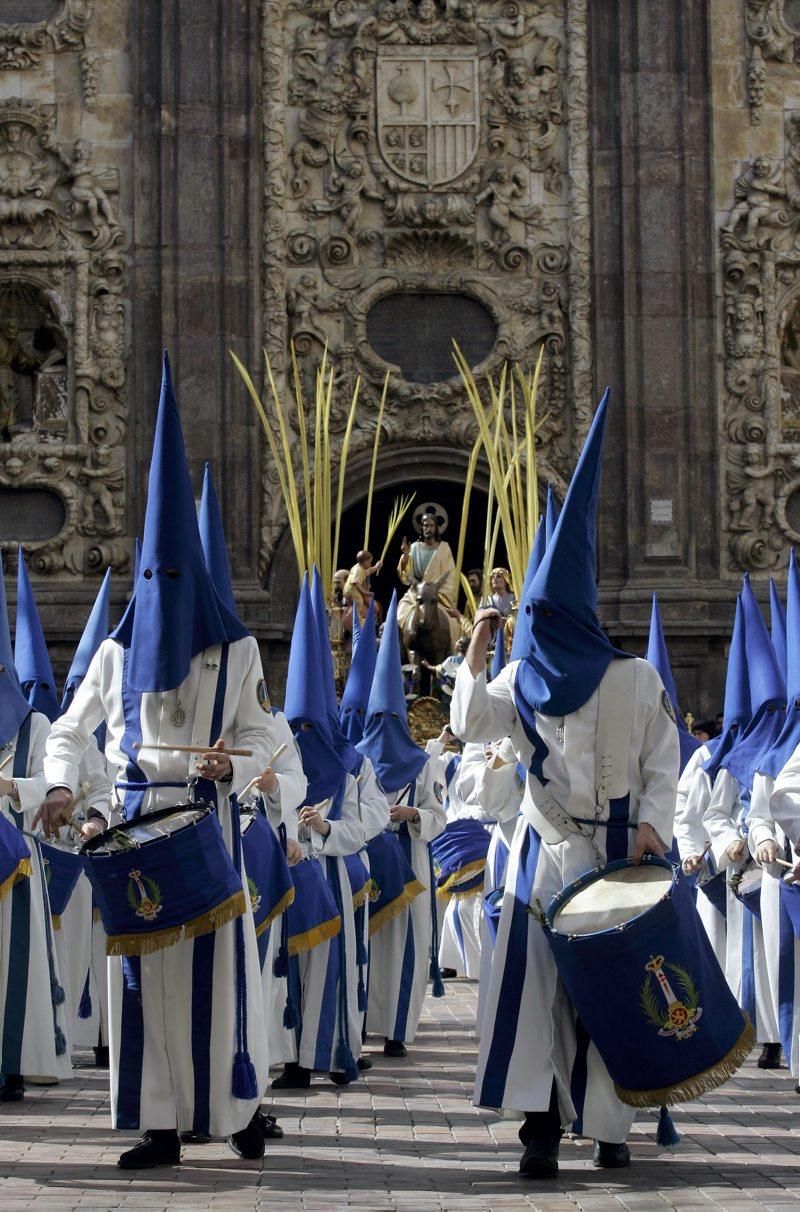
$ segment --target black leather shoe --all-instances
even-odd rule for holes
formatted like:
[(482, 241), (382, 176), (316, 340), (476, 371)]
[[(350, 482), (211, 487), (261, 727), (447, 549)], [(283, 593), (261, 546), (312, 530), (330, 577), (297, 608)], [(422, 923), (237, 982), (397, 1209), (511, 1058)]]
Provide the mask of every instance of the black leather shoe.
[(357, 1061), (357, 1068), (362, 1072), (370, 1070), (373, 1066), (372, 1060), (365, 1056), (361, 1056)]
[(442, 967), (444, 968), (440, 968), (440, 974), (443, 979), (453, 979), (457, 978), (457, 970), (452, 968)]
[(781, 1043), (765, 1043), (762, 1048), (762, 1052), (757, 1062), (757, 1067), (764, 1069), (776, 1069), (781, 1068)]
[(0, 1089), (0, 1101), (5, 1102), (18, 1102), (24, 1100), (25, 1090), (24, 1081), (22, 1075), (6, 1075), (4, 1083)]
[(248, 1160), (257, 1160), (263, 1157), (265, 1152), (265, 1139), (256, 1113), (246, 1127), (238, 1132), (231, 1135), (227, 1138), (228, 1146), (235, 1155)]
[(190, 1131), (180, 1132), (180, 1140), (182, 1144), (191, 1145), (204, 1145), (209, 1143), (211, 1139), (209, 1134)]
[(278, 1123), (276, 1117), (260, 1109), (255, 1114), (254, 1119), (258, 1124), (265, 1139), (282, 1139), (285, 1133)]
[(593, 1167), (598, 1168), (626, 1168), (630, 1166), (631, 1157), (629, 1147), (624, 1143), (612, 1143), (595, 1140), (593, 1151)]
[(521, 1177), (532, 1179), (553, 1179), (557, 1177), (559, 1170), (558, 1161), (559, 1139), (547, 1138), (531, 1142), (525, 1149), (519, 1167), (519, 1172)]
[(124, 1169), (136, 1169), (153, 1168), (159, 1166), (174, 1166), (180, 1164), (180, 1139), (177, 1131), (165, 1130), (146, 1131), (135, 1147), (121, 1154), (117, 1163), (118, 1167)]
[(271, 1084), (273, 1089), (306, 1089), (310, 1087), (310, 1081), (311, 1071), (301, 1066), (296, 1061), (285, 1064), (283, 1073), (274, 1079)]
[(384, 1055), (390, 1057), (401, 1058), (407, 1056), (407, 1051), (404, 1043), (400, 1040), (395, 1040), (386, 1038), (384, 1046)]
[(328, 1075), (330, 1081), (337, 1086), (345, 1086), (357, 1079), (350, 1077), (342, 1071), (330, 1071)]
[(95, 1066), (99, 1068), (109, 1068), (109, 1046), (97, 1046), (93, 1049), (95, 1058)]

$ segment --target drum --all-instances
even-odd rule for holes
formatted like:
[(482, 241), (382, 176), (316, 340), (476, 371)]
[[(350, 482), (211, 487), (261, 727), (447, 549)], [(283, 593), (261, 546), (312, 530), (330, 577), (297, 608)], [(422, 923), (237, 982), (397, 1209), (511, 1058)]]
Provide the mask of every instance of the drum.
[(0, 901), (2, 901), (20, 879), (31, 876), (30, 852), (22, 832), (18, 829), (0, 811)]
[(744, 1061), (755, 1040), (753, 1028), (733, 997), (694, 906), (688, 882), (668, 862), (651, 856), (638, 866), (625, 859), (585, 874), (562, 891), (553, 901), (543, 923), (557, 967), (575, 1009), (613, 1079), (618, 1098), (632, 1106), (670, 1105), (697, 1098), (724, 1083)]
[(61, 927), (61, 917), (67, 906), (82, 872), (82, 862), (77, 848), (64, 844), (46, 842), (40, 839), (38, 843), (45, 874), (53, 928), (58, 931)]
[(729, 884), (736, 898), (760, 921), (761, 917), (761, 906), (760, 901), (762, 877), (762, 868), (751, 861), (740, 870), (735, 872), (731, 877)]
[(359, 854), (345, 856), (344, 860), (352, 896), (354, 910), (358, 909), (365, 904), (370, 897), (371, 889), (371, 877), (370, 872), (364, 863)]
[(107, 937), (107, 955), (142, 955), (165, 949), (184, 939), (211, 933), (245, 912), (246, 904), (241, 878), (236, 872), (215, 810), (206, 803), (190, 803), (154, 812), (108, 829), (85, 843), (81, 850), (82, 864), (91, 883)]
[(445, 899), (474, 895), (483, 888), (483, 878), (491, 835), (482, 822), (473, 818), (463, 818), (448, 822), (446, 828), (430, 845), (437, 877), (437, 895)]
[(341, 928), (341, 918), (321, 863), (314, 859), (305, 859), (289, 867), (296, 895), (287, 910), (286, 918), (288, 930), (288, 955), (296, 955), (305, 952), (337, 935)]
[(367, 843), (372, 888), (369, 924), (369, 937), (373, 936), (383, 925), (407, 908), (418, 895), (426, 891), (425, 887), (417, 878), (405, 855), (396, 832), (387, 829)]
[(701, 865), (694, 878), (696, 888), (703, 893), (713, 906), (723, 917), (727, 917), (727, 885), (724, 873), (717, 871), (714, 861), (710, 854), (706, 854)]
[(245, 870), (257, 937), (261, 936), (294, 899), (295, 891), (290, 869), (280, 841), (262, 813), (242, 811), (241, 819), (242, 846)]

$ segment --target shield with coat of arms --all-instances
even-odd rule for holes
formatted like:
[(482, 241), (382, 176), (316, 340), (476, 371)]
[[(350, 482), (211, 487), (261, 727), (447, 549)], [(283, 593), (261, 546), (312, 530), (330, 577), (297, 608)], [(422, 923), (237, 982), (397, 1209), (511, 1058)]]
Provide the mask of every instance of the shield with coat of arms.
[(477, 48), (466, 46), (387, 46), (379, 48), (376, 66), (376, 103), (377, 139), (383, 158), (397, 175), (417, 185), (429, 188), (452, 181), (464, 172), (474, 160), (478, 149), (480, 125), (479, 94), (479, 65)]

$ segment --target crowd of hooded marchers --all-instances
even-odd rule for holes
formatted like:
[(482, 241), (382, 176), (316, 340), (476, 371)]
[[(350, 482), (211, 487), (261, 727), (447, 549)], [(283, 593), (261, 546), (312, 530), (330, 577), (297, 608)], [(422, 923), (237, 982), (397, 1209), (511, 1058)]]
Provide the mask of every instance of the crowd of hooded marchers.
[[(414, 1043), (426, 995), (447, 996), (443, 977), (479, 980), (475, 1104), (520, 1120), (521, 1175), (546, 1181), (558, 1173), (559, 1141), (566, 1130), (591, 1139), (596, 1167), (629, 1166), (627, 1139), (638, 1107), (658, 1110), (658, 1144), (679, 1142), (669, 1109), (725, 1083), (758, 1042), (762, 1067), (787, 1065), (797, 1083), (800, 1025), (800, 573), (790, 556), (786, 612), (773, 586), (770, 635), (747, 576), (735, 604), (721, 732), (711, 740), (694, 737), (679, 710), (656, 599), (646, 660), (615, 648), (597, 620), (595, 532), (608, 392), (598, 408), (559, 511), (551, 492), (542, 516), (515, 463), (495, 470), (511, 493), (487, 528), (486, 569), (461, 579), (435, 503), (417, 509), (419, 541), (400, 547), (401, 598), (393, 595), (380, 628), (372, 582), (411, 498), (397, 504), (379, 561), (365, 547), (334, 593), (335, 556), (302, 572), (281, 711), (272, 706), (257, 644), (237, 613), (221, 517), (208, 464), (197, 514), (168, 359), (165, 354), (142, 536), (128, 605), (112, 631), (107, 573), (73, 659), (60, 702), (21, 547), (13, 649), (0, 576), (0, 1100), (23, 1105), (28, 1084), (69, 1081), (75, 1049), (91, 1049), (110, 1078), (112, 1127), (132, 1135), (117, 1163), (125, 1170), (192, 1162), (193, 1147), (221, 1137), (240, 1158), (260, 1158), (269, 1139), (282, 1136), (273, 1092), (360, 1081), (376, 1045), (400, 1067)], [(310, 551), (297, 508), (290, 516), (299, 563)], [(408, 721), (410, 716), (440, 721), (424, 744)], [(506, 536), (511, 570), (493, 567), (498, 534)], [(464, 580), (468, 623), (456, 607)], [(503, 510), (525, 511), (528, 531)], [(317, 548), (336, 518), (315, 530)]]

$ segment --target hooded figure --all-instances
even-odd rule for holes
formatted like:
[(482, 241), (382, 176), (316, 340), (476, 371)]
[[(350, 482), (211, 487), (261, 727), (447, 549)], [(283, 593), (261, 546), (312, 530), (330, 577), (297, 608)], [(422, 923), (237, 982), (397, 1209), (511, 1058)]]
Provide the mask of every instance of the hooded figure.
[[(111, 1103), (114, 1128), (145, 1131), (142, 1141), (118, 1160), (122, 1168), (177, 1163), (180, 1153), (179, 1131), (229, 1137), (229, 1146), (238, 1156), (261, 1157), (264, 1137), (255, 1115), (267, 1080), (268, 1060), (258, 948), (241, 853), (237, 796), (267, 768), (281, 741), (270, 708), (256, 642), (220, 599), (205, 567), (190, 477), (168, 361), (165, 355), (149, 482), (140, 567), (131, 600), (117, 629), (98, 649), (68, 711), (53, 725), (45, 767), (51, 790), (42, 813), (45, 827), (70, 813), (69, 793), (75, 794), (81, 757), (100, 721), (106, 721), (106, 760), (126, 820), (174, 807), (187, 798), (186, 781), (196, 780), (197, 798), (216, 806), (216, 818), (236, 878), (226, 877), (235, 892), (207, 915), (198, 917), (199, 937), (182, 937), (171, 946), (109, 963), (109, 1011), (111, 1023)], [(298, 766), (293, 746), (276, 763), (276, 771)], [(160, 883), (166, 912), (174, 912), (166, 879)], [(245, 749), (249, 756), (210, 751), (216, 743), (227, 749)], [(190, 746), (208, 747), (199, 760), (181, 749)]]
[(484, 663), (490, 623), (478, 617), (467, 658), (457, 676), (450, 721), (454, 731), (464, 742), (506, 742), (527, 778), (520, 818), (511, 846), (481, 1034), (475, 1100), (478, 1105), (524, 1113), (522, 1174), (551, 1178), (557, 1173), (559, 1140), (564, 1126), (580, 1121), (576, 1130), (595, 1138), (595, 1165), (626, 1166), (629, 1156), (625, 1142), (634, 1112), (617, 1098), (609, 1075), (594, 1044), (586, 1044), (576, 1026), (576, 1013), (559, 979), (547, 937), (528, 907), (550, 904), (554, 896), (592, 867), (665, 849), (672, 837), (679, 753), (673, 708), (656, 671), (645, 661), (621, 656), (598, 625), (595, 559), (597, 502), (608, 394), (600, 402), (543, 557), (522, 596), (516, 627), (514, 659), (487, 685)]
[[(524, 601), (533, 578), (544, 556), (546, 548), (546, 518), (541, 515), (535, 534), (527, 566), (520, 600)], [(516, 619), (510, 654), (510, 660), (519, 660), (527, 653), (530, 641), (528, 629), (520, 625), (519, 612)]]
[(231, 615), (238, 617), (233, 590), (229, 558), (220, 508), (213, 481), (210, 462), (205, 462), (204, 477), (198, 519), (199, 528), (205, 564), (218, 595)]
[(722, 733), (715, 740), (713, 751), (704, 764), (704, 769), (713, 785), (722, 763), (746, 727), (751, 715), (744, 612), (740, 593), (737, 597), (733, 629), (731, 637), (726, 673)]
[(558, 505), (551, 485), (548, 485), (546, 498), (545, 521), (545, 543), (548, 544), (552, 539), (560, 513), (560, 508)]
[(17, 674), (23, 691), (34, 710), (44, 714), (52, 723), (57, 717), (60, 711), (55, 689), (55, 680), (21, 547), (18, 551), (18, 592), (14, 655)]
[[(770, 578), (770, 617), (771, 621), (770, 632), (771, 639), (782, 675), (785, 681), (787, 674), (787, 623), (786, 616), (779, 592), (773, 578)], [(790, 560), (794, 554), (792, 549)]]
[(371, 602), (365, 620), (360, 629), (358, 643), (355, 643), (355, 630), (353, 653), (349, 672), (342, 696), (340, 712), (340, 723), (342, 731), (355, 746), (362, 739), (368, 703), (377, 657), (375, 633), (374, 602)]
[(16, 736), (22, 723), (31, 712), (32, 706), (22, 692), (11, 648), (4, 577), (0, 563), (0, 747), (5, 747), (12, 738)]
[(674, 709), (678, 730), (680, 749), (680, 769), (682, 773), (690, 757), (700, 746), (700, 742), (689, 733), (677, 700), (677, 692), (666, 646), (656, 594), (654, 592), (653, 596), (648, 646), (645, 659), (657, 670)]
[(168, 357), (165, 351), (161, 391), (148, 484), (148, 494), (140, 565), (131, 600), (113, 636), (129, 653), (126, 678), (131, 689), (138, 692), (172, 691), (186, 679), (192, 657), (208, 648), (246, 638), (250, 633), (221, 599), (206, 568)]
[(111, 570), (107, 569), (78, 645), (65, 682), (61, 710), (66, 711), (70, 705), (78, 688), (85, 677), (92, 659), (102, 643), (109, 635)]

